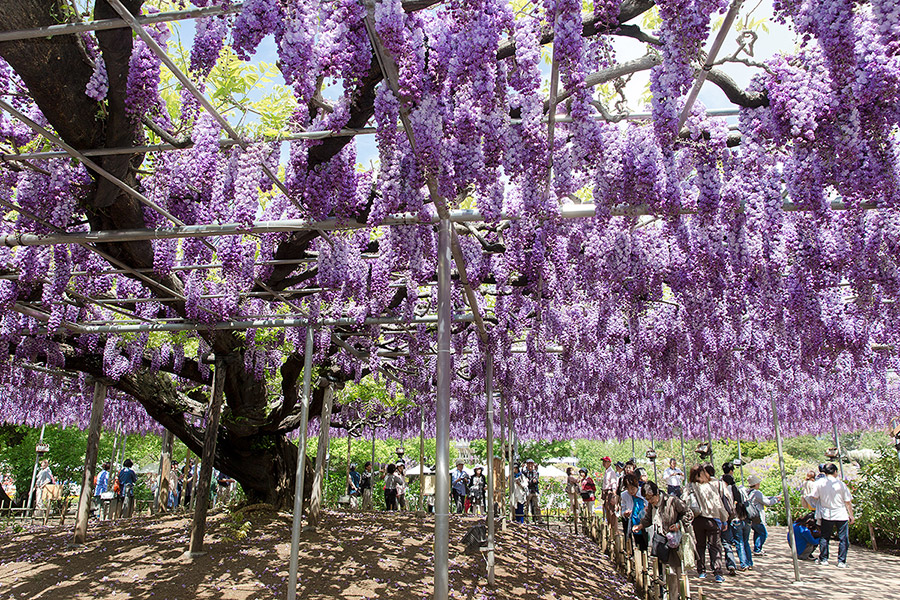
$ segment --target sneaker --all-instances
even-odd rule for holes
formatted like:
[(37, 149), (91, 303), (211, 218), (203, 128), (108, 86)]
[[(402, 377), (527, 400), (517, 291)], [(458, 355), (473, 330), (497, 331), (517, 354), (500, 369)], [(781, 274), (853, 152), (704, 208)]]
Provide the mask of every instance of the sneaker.
[(729, 575), (733, 575), (732, 576), (736, 575), (736, 569), (733, 567), (729, 567), (728, 570)]
[(720, 575), (716, 575), (715, 577), (715, 581), (718, 583), (721, 583), (725, 581), (724, 577)]
[(755, 555), (759, 556), (764, 554), (765, 553), (761, 550), (754, 550), (753, 553), (753, 555)]
[(699, 575), (698, 573), (698, 578), (701, 579), (705, 579), (706, 577), (706, 573), (700, 573)]
[(840, 568), (847, 568), (847, 566), (845, 562), (840, 562), (840, 560), (837, 564), (837, 567)]
[(827, 566), (829, 564), (827, 558), (825, 559), (816, 559), (816, 564)]

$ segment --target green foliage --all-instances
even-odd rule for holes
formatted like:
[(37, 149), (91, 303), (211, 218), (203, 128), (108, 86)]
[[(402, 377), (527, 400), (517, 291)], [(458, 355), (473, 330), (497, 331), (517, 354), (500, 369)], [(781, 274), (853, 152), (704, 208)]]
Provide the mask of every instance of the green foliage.
[(230, 513), (224, 523), (224, 536), (235, 541), (241, 541), (247, 538), (252, 528), (252, 524), (249, 520), (245, 520), (241, 513)]
[(868, 526), (873, 525), (877, 536), (900, 541), (900, 459), (892, 445), (886, 444), (880, 448), (881, 457), (876, 461), (865, 466), (861, 472), (861, 476), (852, 485), (855, 522), (851, 527), (851, 538), (858, 543), (870, 544)]

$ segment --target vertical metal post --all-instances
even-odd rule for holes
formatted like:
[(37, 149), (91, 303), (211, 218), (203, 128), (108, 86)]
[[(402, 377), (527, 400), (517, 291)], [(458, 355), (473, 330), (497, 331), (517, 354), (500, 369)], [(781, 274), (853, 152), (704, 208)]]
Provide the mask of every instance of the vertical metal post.
[(632, 453), (631, 458), (633, 462), (636, 462), (635, 445), (635, 441), (633, 435), (631, 438)]
[(688, 472), (688, 467), (686, 463), (686, 459), (684, 441), (683, 427), (679, 428), (681, 447), (682, 469), (684, 472)]
[(738, 437), (737, 444), (739, 457), (741, 477), (741, 481), (742, 487), (744, 484), (744, 475), (743, 464), (742, 451), (741, 442)]
[[(501, 426), (501, 481), (506, 481), (507, 463), (507, 456), (508, 448), (506, 434), (506, 425), (507, 417), (504, 406), (504, 398), (502, 390), (499, 396), (499, 407)], [(506, 531), (508, 516), (506, 508), (507, 501), (507, 497), (505, 493), (500, 493), (501, 501), (500, 514), (504, 516), (501, 520), (501, 530)]]
[(304, 476), (306, 457), (307, 434), (310, 398), (312, 359), (314, 348), (314, 337), (313, 324), (308, 322), (304, 359), (302, 402), (300, 437), (298, 444), (298, 454), (297, 469), (295, 477), (295, 492), (292, 527), (291, 551), (289, 567), (289, 577), (287, 595), (287, 600), (296, 600), (298, 569), (299, 537), (301, 528), (304, 487)]
[(712, 434), (711, 429), (711, 424), (709, 415), (707, 414), (706, 420), (707, 424), (708, 440), (710, 453), (709, 460), (711, 465), (715, 466), (714, 456), (713, 451)]
[(424, 471), (425, 464), (424, 457), (424, 402), (420, 407), (420, 434), (419, 457), (419, 509), (425, 514), (424, 485), (425, 478)]
[[(652, 462), (653, 462), (654, 472), (654, 483), (658, 483), (657, 460), (655, 457)], [(655, 442), (654, 435), (655, 434), (651, 433), (651, 449), (655, 454)]]
[[(508, 403), (506, 407), (507, 415), (507, 426), (509, 461), (509, 475), (507, 480), (508, 488), (508, 507), (507, 518), (511, 523), (514, 518), (515, 507), (514, 496), (514, 487), (513, 470), (515, 462), (515, 456), (513, 450), (513, 426), (511, 408)], [(504, 394), (500, 396), (503, 398)]]
[[(37, 470), (40, 460), (39, 455), (35, 451), (35, 460), (26, 506), (26, 508), (32, 508), (32, 498), (34, 494), (34, 489)], [(45, 429), (45, 425), (42, 425), (39, 440), (39, 444), (43, 443)]]
[(107, 388), (104, 383), (97, 381), (94, 385), (94, 389), (88, 438), (87, 442), (83, 480), (79, 498), (74, 539), (74, 544), (85, 544), (86, 536), (91, 503), (94, 489), (94, 474), (98, 457), (102, 418)]
[(490, 586), (494, 586), (494, 545), (495, 539), (494, 506), (494, 482), (493, 419), (494, 415), (493, 406), (493, 358), (491, 350), (487, 347), (485, 359), (486, 424), (487, 464), (487, 492), (486, 503), (487, 527), (487, 581)]
[(451, 308), (450, 223), (448, 218), (441, 218), (439, 228), (439, 240), (437, 258), (437, 283), (438, 307), (436, 377), (437, 381), (436, 400), (436, 478), (434, 559), (435, 563), (434, 588), (434, 600), (447, 600), (449, 592), (449, 419), (451, 368)]
[(773, 414), (773, 418), (779, 461), (779, 466), (782, 480), (783, 498), (786, 514), (789, 542), (792, 553), (795, 581), (800, 582), (799, 564), (790, 505), (790, 499), (784, 463), (780, 430), (776, 402), (774, 394), (771, 401)]
[(844, 473), (842, 455), (842, 450), (836, 426), (836, 424), (833, 424), (833, 431), (834, 439), (838, 454), (838, 463), (840, 470), (841, 475), (841, 479), (844, 480)]
[(371, 459), (372, 473), (373, 489), (374, 487), (374, 477), (376, 472), (375, 459), (375, 438), (376, 428), (374, 423), (372, 427), (371, 442)]

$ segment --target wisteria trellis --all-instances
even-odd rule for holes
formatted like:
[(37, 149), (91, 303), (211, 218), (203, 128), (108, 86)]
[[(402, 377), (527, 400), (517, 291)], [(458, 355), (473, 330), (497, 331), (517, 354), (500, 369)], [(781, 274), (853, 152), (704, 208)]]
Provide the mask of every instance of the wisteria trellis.
[[(183, 391), (209, 379), (205, 365), (183, 349), (190, 336), (77, 334), (69, 324), (128, 320), (213, 322), (298, 312), (313, 319), (351, 317), (360, 327), (320, 328), (316, 336), (316, 362), (350, 379), (387, 365), (422, 406), (433, 430), (433, 329), (422, 323), (405, 329), (362, 324), (368, 316), (394, 315), (406, 318), (433, 312), (436, 234), (432, 225), (379, 226), (388, 215), (402, 212), (428, 219), (435, 213), (425, 186), (427, 173), (451, 206), (471, 198), (485, 222), (458, 229), (468, 277), (487, 316), (497, 379), (521, 438), (545, 438), (705, 435), (707, 412), (717, 434), (754, 438), (772, 436), (769, 399), (775, 395), (786, 435), (870, 427), (900, 411), (900, 398), (890, 379), (900, 342), (900, 139), (900, 13), (892, 1), (810, 0), (776, 1), (775, 16), (791, 23), (803, 40), (796, 53), (768, 60), (745, 91), (724, 77), (711, 77), (741, 109), (736, 132), (695, 104), (682, 132), (675, 128), (714, 16), (729, 6), (722, 0), (597, 0), (587, 13), (579, 0), (511, 4), (500, 0), (382, 1), (373, 5), (375, 31), (399, 70), (397, 94), (382, 80), (365, 27), (366, 7), (355, 0), (247, 0), (237, 11), (198, 20), (190, 57), (190, 77), (203, 89), (225, 43), (250, 60), (264, 36), (274, 35), (282, 72), (301, 107), (292, 120), (293, 133), (376, 126), (378, 169), (360, 169), (351, 137), (292, 141), (282, 166), (277, 140), (224, 148), (222, 126), (185, 91), (178, 106), (167, 106), (159, 93), (161, 60), (137, 37), (122, 82), (125, 113), (137, 133), (148, 127), (189, 138), (189, 148), (149, 155), (141, 171), (127, 165), (118, 173), (184, 224), (239, 223), (248, 233), (207, 239), (155, 239), (150, 262), (126, 255), (124, 261), (184, 300), (142, 280), (108, 272), (111, 265), (84, 244), (0, 248), (6, 278), (0, 284), (3, 420), (15, 422), (62, 421), (86, 425), (91, 394), (19, 365), (25, 361), (108, 376), (143, 402), (134, 373), (167, 378)], [(99, 217), (92, 175), (77, 161), (57, 158), (0, 165), (0, 198), (8, 210), (0, 233), (49, 233), (125, 228), (112, 217)], [(653, 120), (613, 122), (588, 77), (617, 63), (610, 36), (636, 35), (637, 25), (618, 26), (654, 7), (662, 21), (656, 32), (638, 32), (658, 59), (650, 61)], [(483, 345), (469, 323), (454, 329), (452, 437), (483, 436)], [(200, 331), (195, 352), (235, 350), (258, 381), (302, 352), (304, 327), (226, 335)], [(82, 91), (101, 110), (115, 111), (102, 34), (77, 35), (91, 66)], [(55, 127), (13, 67), (1, 62), (1, 97), (39, 123)], [(346, 231), (251, 234), (254, 220), (333, 219), (366, 226)], [(1, 113), (0, 141), (10, 154), (35, 148), (40, 136), (9, 114)], [(541, 46), (551, 49), (563, 102), (551, 105), (541, 84)], [(411, 411), (378, 435), (417, 435), (420, 415)], [(559, 207), (588, 199), (597, 208), (593, 218), (561, 219)], [(107, 409), (137, 432), (157, 427), (148, 414)], [(137, 218), (146, 228), (172, 226), (163, 216), (145, 207)], [(340, 91), (340, 98), (324, 111), (319, 93), (324, 80)], [(332, 342), (337, 334), (371, 357), (367, 365)], [(166, 45), (168, 24), (146, 27), (158, 44)], [(191, 411), (184, 395), (173, 394), (167, 411)], [(119, 299), (117, 311), (78, 298)], [(264, 171), (276, 172), (283, 167), (285, 195)], [(399, 122), (408, 111), (415, 151)], [(453, 305), (466, 309), (457, 285)]]

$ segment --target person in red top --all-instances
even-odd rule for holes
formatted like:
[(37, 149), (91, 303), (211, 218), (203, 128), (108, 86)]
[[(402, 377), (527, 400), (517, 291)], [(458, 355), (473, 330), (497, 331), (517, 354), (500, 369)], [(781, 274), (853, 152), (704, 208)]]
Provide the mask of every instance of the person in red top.
[(592, 478), (590, 477), (586, 468), (580, 468), (579, 472), (581, 476), (580, 485), (581, 496), (582, 498), (584, 515), (588, 517), (593, 515), (596, 487)]

